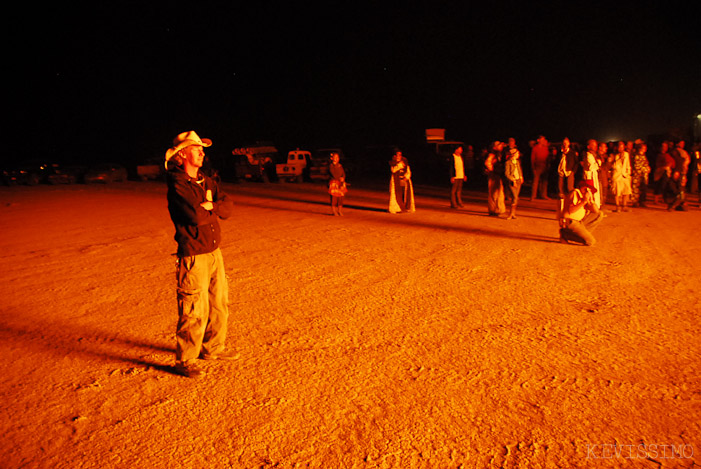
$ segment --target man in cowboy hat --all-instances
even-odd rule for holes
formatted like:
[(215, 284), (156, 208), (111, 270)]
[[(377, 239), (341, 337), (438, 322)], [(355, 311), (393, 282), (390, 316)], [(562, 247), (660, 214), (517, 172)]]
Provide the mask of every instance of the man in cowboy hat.
[(200, 171), (204, 161), (204, 147), (209, 147), (213, 143), (208, 139), (201, 139), (193, 130), (179, 134), (174, 140), (172, 147), (166, 151), (168, 209), (175, 228), (175, 239), (178, 245), (177, 284), (177, 297), (179, 318), (176, 335), (176, 372), (186, 377), (195, 377), (204, 373), (197, 363), (197, 359), (236, 359), (237, 355), (225, 350), (228, 315), (228, 290), (222, 254), (220, 250), (221, 234), (218, 218), (228, 218), (232, 210), (232, 204), (214, 181)]
[(581, 180), (579, 186), (569, 193), (565, 200), (560, 221), (560, 242), (565, 243), (572, 241), (582, 243), (592, 247), (596, 241), (591, 233), (604, 218), (604, 214), (599, 209), (595, 201), (594, 196), (597, 190), (592, 180)]

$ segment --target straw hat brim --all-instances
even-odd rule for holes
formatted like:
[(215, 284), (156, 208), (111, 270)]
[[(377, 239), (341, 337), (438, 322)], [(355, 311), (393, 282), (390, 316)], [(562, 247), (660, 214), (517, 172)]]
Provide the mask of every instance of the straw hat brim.
[(166, 152), (165, 158), (167, 162), (177, 153), (184, 148), (195, 145), (199, 146), (208, 147), (212, 146), (212, 141), (206, 138), (202, 138), (201, 141), (192, 140), (188, 139), (184, 140), (174, 147), (170, 148)]

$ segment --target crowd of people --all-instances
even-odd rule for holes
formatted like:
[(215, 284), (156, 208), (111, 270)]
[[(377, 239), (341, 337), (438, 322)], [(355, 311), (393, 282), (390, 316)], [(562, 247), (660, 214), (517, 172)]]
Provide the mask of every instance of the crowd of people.
[[(686, 151), (686, 141), (662, 142), (653, 160), (648, 155), (648, 145), (643, 140), (611, 142), (600, 142), (590, 139), (584, 148), (566, 138), (557, 144), (552, 144), (542, 135), (535, 141), (529, 143), (530, 154), (528, 161), (532, 177), (530, 200), (540, 199), (549, 200), (554, 193), (559, 201), (557, 217), (560, 222), (560, 242), (576, 241), (589, 245), (595, 242), (591, 232), (604, 217), (604, 206), (612, 204), (612, 212), (628, 212), (633, 207), (665, 204), (668, 211), (686, 211), (686, 196), (687, 192), (698, 193), (701, 168), (700, 145), (696, 144), (691, 152)], [(522, 163), (523, 155), (512, 137), (507, 142), (494, 141), (485, 152), (482, 169), (487, 181), (487, 211), (490, 216), (498, 217), (506, 212), (506, 204), (510, 204), (507, 219), (515, 219), (521, 189), (525, 181)], [(390, 164), (390, 213), (414, 212), (415, 208), (409, 161), (396, 148)], [(450, 205), (453, 210), (462, 208), (462, 187), (467, 178), (462, 146), (458, 146), (449, 161), (451, 190)], [(652, 202), (648, 200), (648, 191), (654, 195)]]
[[(686, 193), (698, 193), (701, 158), (699, 154), (701, 147), (698, 143), (688, 152), (684, 139), (674, 142), (664, 141), (659, 144), (659, 149), (652, 158), (648, 151), (648, 145), (643, 140), (611, 142), (600, 142), (589, 140), (584, 148), (566, 138), (557, 144), (550, 144), (544, 136), (539, 136), (536, 141), (530, 143), (530, 168), (532, 176), (531, 201), (538, 198), (548, 200), (556, 193), (558, 198), (563, 199), (576, 188), (579, 181), (590, 180), (597, 191), (595, 201), (600, 208), (611, 203), (614, 212), (629, 211), (631, 207), (646, 207), (651, 203), (655, 205), (665, 204), (668, 210), (686, 210)], [(513, 139), (509, 139), (508, 147), (498, 140), (489, 147), (484, 158), (484, 171), (487, 176), (489, 197), (488, 209), (490, 214), (499, 214), (505, 211), (501, 200), (503, 189), (513, 185), (506, 168), (512, 154), (520, 154)], [(650, 202), (647, 197), (649, 191), (655, 198)]]

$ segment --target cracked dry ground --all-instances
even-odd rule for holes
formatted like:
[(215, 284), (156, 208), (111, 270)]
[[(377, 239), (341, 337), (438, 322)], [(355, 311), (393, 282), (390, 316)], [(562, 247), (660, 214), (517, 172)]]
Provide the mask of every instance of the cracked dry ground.
[[(701, 463), (701, 409), (699, 255), (700, 212), (668, 213), (660, 208), (608, 215), (596, 233), (599, 243), (592, 248), (558, 244), (553, 209), (547, 202), (523, 202), (516, 221), (486, 217), (485, 193), (469, 192), (465, 211), (449, 211), (445, 189), (418, 187), (416, 214), (392, 215), (385, 212), (387, 197), (384, 185), (350, 188), (345, 217), (330, 217), (323, 185), (224, 185), (237, 204), (235, 217), (222, 222), (225, 261), (230, 285), (229, 346), (241, 352), (241, 359), (228, 363), (206, 362), (208, 375), (195, 381), (172, 374), (176, 313), (172, 230), (162, 184), (130, 182), (106, 186), (24, 187), (0, 188), (2, 231), (0, 334), (2, 467), (322, 467), (327, 468), (404, 467), (698, 467)], [(663, 454), (660, 447), (672, 445), (684, 454)]]

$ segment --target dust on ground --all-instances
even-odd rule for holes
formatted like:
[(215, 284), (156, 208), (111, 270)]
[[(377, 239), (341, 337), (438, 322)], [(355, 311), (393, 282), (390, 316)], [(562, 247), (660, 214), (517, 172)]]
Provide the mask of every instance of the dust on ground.
[(229, 347), (241, 352), (241, 359), (230, 363), (206, 362), (208, 375), (198, 380), (173, 375), (176, 315), (173, 228), (167, 213), (164, 184), (129, 182), (103, 186), (48, 186), (0, 188), (2, 304), (0, 314), (2, 467), (322, 467), (327, 468), (404, 467), (698, 467), (701, 463), (701, 409), (699, 255), (700, 211), (668, 213), (660, 207), (608, 215), (595, 233), (599, 242), (594, 248), (558, 244), (553, 202), (523, 202), (516, 221), (487, 217), (484, 192), (467, 192), (465, 210), (449, 210), (447, 189), (417, 187), (417, 213), (388, 215), (385, 185), (350, 187), (344, 217), (331, 217), (324, 186), (319, 184), (225, 184), (237, 206), (235, 216), (222, 222), (224, 256), (230, 288)]

